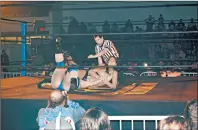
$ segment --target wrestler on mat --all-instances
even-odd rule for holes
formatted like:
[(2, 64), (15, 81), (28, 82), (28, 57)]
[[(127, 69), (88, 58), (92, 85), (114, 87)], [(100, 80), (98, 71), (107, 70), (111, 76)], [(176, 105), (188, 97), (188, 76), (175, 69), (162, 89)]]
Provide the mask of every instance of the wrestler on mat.
[[(116, 70), (112, 68), (101, 68), (101, 69), (97, 74), (99, 78), (96, 78), (90, 75), (87, 74), (89, 73), (85, 70), (78, 70), (78, 68), (74, 67), (75, 68), (70, 68), (66, 69), (66, 70), (62, 68), (62, 70), (65, 74), (65, 76), (63, 76), (63, 81), (64, 83), (62, 91), (69, 91), (70, 89), (74, 90), (76, 89), (95, 88), (100, 87), (104, 87), (104, 86), (111, 89), (115, 89), (117, 87), (118, 79), (118, 74)], [(114, 57), (111, 57), (107, 63), (108, 66), (115, 66), (117, 65), (116, 60)], [(66, 62), (68, 66), (75, 66), (76, 64), (73, 60), (71, 56), (67, 57), (67, 62)], [(42, 84), (47, 84), (49, 85), (51, 81), (51, 79), (44, 79), (43, 81), (39, 83), (38, 87), (41, 88), (42, 88)], [(51, 84), (52, 86), (52, 88), (57, 89), (53, 87), (53, 84)], [(60, 90), (59, 87), (58, 89)]]

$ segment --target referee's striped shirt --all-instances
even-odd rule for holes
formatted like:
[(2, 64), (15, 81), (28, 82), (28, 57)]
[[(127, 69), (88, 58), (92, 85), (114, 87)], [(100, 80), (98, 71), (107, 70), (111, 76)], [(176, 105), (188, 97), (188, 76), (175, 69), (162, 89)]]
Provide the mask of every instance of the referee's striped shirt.
[(101, 46), (97, 45), (96, 44), (95, 51), (96, 54), (101, 52), (102, 51), (106, 48), (108, 48), (108, 52), (106, 54), (102, 55), (102, 58), (106, 64), (111, 56), (112, 57), (119, 58), (119, 54), (117, 50), (112, 42), (113, 41), (108, 40), (104, 40), (104, 42)]

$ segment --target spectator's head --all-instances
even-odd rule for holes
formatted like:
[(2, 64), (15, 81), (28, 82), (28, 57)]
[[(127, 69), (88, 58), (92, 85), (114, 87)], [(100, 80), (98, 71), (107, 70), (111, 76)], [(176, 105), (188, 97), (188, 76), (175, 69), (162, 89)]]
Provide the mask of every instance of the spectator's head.
[(193, 19), (192, 17), (190, 21), (193, 23), (194, 20)]
[(158, 128), (158, 130), (187, 130), (187, 124), (184, 118), (180, 116), (173, 116), (169, 117), (165, 119), (160, 121)]
[(180, 22), (183, 22), (182, 18), (181, 20), (180, 18)]
[(105, 21), (104, 24), (108, 24), (108, 21)]
[(197, 124), (198, 126), (197, 121), (198, 117), (197, 113), (198, 115), (197, 110), (198, 101), (197, 99), (193, 99), (195, 100), (192, 100), (186, 104), (186, 106), (184, 112), (184, 116), (187, 122), (189, 130), (197, 130)]
[(152, 15), (149, 15), (150, 20), (152, 17)]
[(65, 106), (66, 103), (67, 105), (67, 96), (63, 95), (63, 93), (61, 91), (57, 90), (53, 91), (50, 95), (49, 100), (48, 98), (49, 103), (49, 107), (51, 108), (55, 108), (57, 106)]
[(95, 42), (99, 45), (102, 45), (104, 41), (104, 40), (103, 36), (99, 34), (95, 34), (94, 37)]
[(162, 14), (160, 14), (160, 17), (162, 17)]
[(98, 108), (92, 108), (88, 110), (87, 111), (83, 117), (82, 117), (80, 125), (80, 129), (83, 130), (111, 130), (110, 121), (108, 118), (108, 115), (102, 110)]

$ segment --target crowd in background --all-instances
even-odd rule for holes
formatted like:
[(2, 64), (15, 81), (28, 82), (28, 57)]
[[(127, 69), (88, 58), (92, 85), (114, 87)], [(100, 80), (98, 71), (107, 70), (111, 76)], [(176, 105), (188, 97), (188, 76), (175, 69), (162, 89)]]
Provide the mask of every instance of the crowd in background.
[[(134, 32), (145, 32), (143, 31), (150, 32), (155, 31), (159, 32), (164, 31), (196, 31), (197, 29), (197, 24), (195, 19), (195, 22), (193, 18), (192, 17), (188, 23), (185, 23), (181, 18), (179, 21), (175, 20), (168, 21), (164, 20), (163, 16), (161, 13), (159, 17), (157, 20), (151, 15), (147, 16), (149, 17), (144, 20), (145, 23), (137, 24), (138, 25), (133, 25), (132, 21), (129, 19), (123, 24), (118, 23), (114, 22), (109, 23), (108, 21), (105, 21), (102, 26), (102, 32), (105, 33), (115, 33)], [(96, 25), (90, 22), (86, 24), (84, 22), (80, 22), (75, 18), (73, 18), (69, 24), (67, 31), (63, 31), (71, 34), (76, 33), (80, 34), (87, 33), (95, 33), (100, 31), (97, 29)], [(142, 28), (145, 26), (146, 24), (146, 28)]]
[[(111, 24), (106, 20), (102, 26), (102, 33), (109, 33), (109, 35), (104, 35), (104, 39), (113, 41), (120, 54), (120, 60), (119, 65), (130, 65), (134, 64), (137, 65), (141, 65), (145, 63), (145, 62), (149, 65), (160, 65), (163, 63), (163, 65), (182, 65), (197, 64), (194, 62), (198, 57), (198, 43), (197, 39), (198, 37), (197, 33), (178, 33), (178, 31), (197, 31), (197, 25), (195, 21), (192, 17), (189, 22), (185, 22), (181, 19), (178, 21), (175, 20), (167, 21), (164, 19), (162, 13), (157, 19), (150, 15), (144, 21), (141, 25), (137, 26), (129, 19), (127, 20), (125, 24), (118, 24), (115, 22)], [(96, 65), (97, 61), (95, 60), (90, 60), (85, 62), (87, 56), (94, 53), (95, 42), (91, 34), (87, 36), (67, 36), (61, 37), (61, 41), (58, 46), (64, 50), (62, 51), (69, 51), (72, 55), (77, 63), (81, 65)], [(54, 45), (55, 41), (52, 42), (54, 44), (41, 46), (38, 50), (36, 55), (32, 56), (32, 62), (28, 63), (28, 65), (46, 65), (54, 62), (54, 48), (57, 48), (57, 45)], [(63, 33), (74, 34), (78, 33), (82, 34), (91, 33), (95, 33), (99, 32), (96, 26), (92, 23), (88, 23), (80, 22), (74, 18), (69, 24), (67, 30), (62, 29), (60, 30), (64, 30)], [(156, 34), (138, 34), (132, 35), (128, 34), (120, 35), (111, 35), (111, 33), (119, 33), (126, 32), (124, 33), (137, 32), (156, 32), (160, 32)], [(133, 61), (131, 63), (130, 59), (145, 59), (145, 61), (139, 62)], [(180, 62), (175, 60), (185, 60), (187, 59), (191, 59), (191, 62)], [(161, 61), (150, 62), (146, 60), (154, 60), (158, 59)], [(177, 33), (159, 33), (162, 32), (171, 32), (177, 31)], [(171, 62), (162, 61), (163, 59), (172, 61)], [(83, 53), (79, 53), (80, 49)], [(2, 61), (2, 66), (4, 63)]]

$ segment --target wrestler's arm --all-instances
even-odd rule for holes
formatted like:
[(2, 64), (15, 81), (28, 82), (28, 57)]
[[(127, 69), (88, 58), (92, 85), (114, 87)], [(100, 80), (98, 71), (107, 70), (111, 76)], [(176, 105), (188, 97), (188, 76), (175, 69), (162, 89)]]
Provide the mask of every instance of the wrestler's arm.
[(103, 55), (107, 53), (109, 49), (107, 48), (104, 49), (104, 50), (94, 55), (95, 58), (101, 57)]
[(104, 64), (101, 57), (98, 57), (98, 65), (104, 65)]
[(112, 78), (112, 83), (108, 81), (104, 81), (105, 84), (109, 87), (113, 89), (115, 89), (117, 87), (118, 81), (118, 73), (115, 71)]

